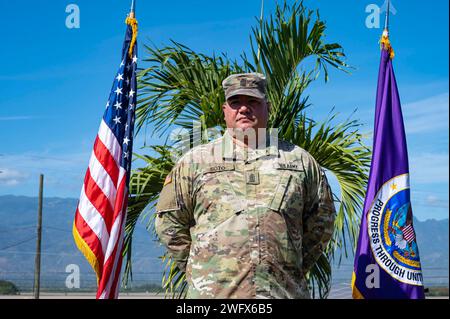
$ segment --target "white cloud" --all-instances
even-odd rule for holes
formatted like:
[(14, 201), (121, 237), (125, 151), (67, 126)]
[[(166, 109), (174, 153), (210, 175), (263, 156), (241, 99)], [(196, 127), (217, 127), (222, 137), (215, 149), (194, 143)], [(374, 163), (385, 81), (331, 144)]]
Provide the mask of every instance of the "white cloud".
[(449, 206), (449, 202), (448, 199), (444, 199), (437, 197), (439, 196), (432, 195), (428, 195), (426, 198), (426, 204), (433, 207), (440, 207), (447, 208), (447, 210)]
[(428, 132), (434, 132), (444, 130), (448, 131), (449, 125), (449, 93), (447, 92), (442, 94), (430, 97), (426, 99), (402, 105), (403, 114), (404, 114), (405, 129), (407, 134), (423, 133)]
[[(444, 93), (428, 97), (428, 98), (408, 103), (403, 103), (401, 104), (406, 133), (408, 136), (409, 134), (424, 133), (442, 131), (448, 131), (449, 125), (449, 92)], [(363, 107), (357, 111), (355, 118), (357, 118), (363, 123), (368, 126), (365, 128), (369, 130), (369, 137), (370, 141), (373, 137), (374, 107)]]
[(430, 196), (427, 196), (426, 200), (428, 204), (437, 204), (439, 202), (439, 198), (438, 197), (433, 195), (428, 195)]
[(447, 183), (448, 185), (449, 179), (449, 153), (424, 153), (416, 156), (411, 156), (409, 160), (410, 160), (410, 169), (411, 183)]
[(28, 178), (29, 175), (25, 173), (20, 172), (17, 170), (5, 168), (0, 168), (0, 185), (13, 186), (15, 186), (21, 183)]
[(23, 120), (27, 120), (34, 119), (34, 117), (28, 116), (8, 116), (6, 117), (0, 117), (0, 121), (12, 121)]
[(34, 153), (29, 153), (9, 155), (5, 153), (0, 159), (0, 166), (23, 171), (40, 172), (44, 172), (46, 171), (63, 173), (76, 171), (82, 167), (87, 168), (91, 152), (85, 152), (65, 154)]
[(15, 191), (9, 188), (9, 186), (21, 185), (20, 194), (29, 194), (35, 192), (38, 182), (38, 178), (39, 174), (44, 174), (45, 191), (46, 195), (52, 196), (73, 197), (78, 196), (83, 182), (83, 177), (88, 166), (90, 156), (90, 152), (68, 153), (66, 154), (33, 153), (17, 154), (12, 155), (6, 154), (0, 157), (0, 170), (9, 174), (0, 174), (0, 187), (6, 187), (7, 193)]

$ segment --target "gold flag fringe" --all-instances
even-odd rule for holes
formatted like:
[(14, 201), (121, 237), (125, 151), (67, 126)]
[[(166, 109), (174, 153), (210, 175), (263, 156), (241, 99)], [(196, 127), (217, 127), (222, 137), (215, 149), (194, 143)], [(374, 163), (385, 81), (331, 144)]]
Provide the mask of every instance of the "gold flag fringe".
[(79, 250), (80, 250), (96, 273), (97, 281), (97, 285), (98, 285), (100, 277), (99, 264), (99, 262), (97, 258), (88, 245), (79, 234), (74, 221), (72, 231), (75, 243)]

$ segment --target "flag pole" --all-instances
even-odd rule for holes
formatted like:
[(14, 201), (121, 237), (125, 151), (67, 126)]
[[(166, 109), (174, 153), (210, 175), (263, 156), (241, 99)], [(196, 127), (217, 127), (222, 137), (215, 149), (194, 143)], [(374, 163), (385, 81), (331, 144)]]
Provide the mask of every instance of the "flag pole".
[(133, 18), (134, 18), (135, 10), (135, 0), (132, 0), (130, 12), (130, 17)]
[[(261, 41), (262, 35), (262, 24), (264, 12), (264, 0), (261, 1), (261, 5), (260, 22), (260, 26), (259, 41)], [(258, 46), (257, 59), (259, 65), (260, 57), (260, 45), (258, 42)]]
[(393, 59), (395, 55), (394, 51), (390, 43), (389, 38), (389, 25), (390, 5), (390, 0), (386, 0), (387, 2), (386, 9), (385, 26), (382, 34), (381, 43), (382, 47), (388, 51), (389, 51), (390, 60), (391, 59)]
[(390, 0), (387, 0), (386, 14), (385, 19), (385, 26), (384, 31), (388, 33), (389, 29), (389, 21), (390, 5)]
[(135, 7), (136, 1), (132, 0), (130, 12), (125, 22), (132, 27), (132, 38), (129, 50), (129, 56), (132, 57), (134, 44), (136, 43), (138, 28), (137, 24), (138, 24), (136, 19), (135, 18)]

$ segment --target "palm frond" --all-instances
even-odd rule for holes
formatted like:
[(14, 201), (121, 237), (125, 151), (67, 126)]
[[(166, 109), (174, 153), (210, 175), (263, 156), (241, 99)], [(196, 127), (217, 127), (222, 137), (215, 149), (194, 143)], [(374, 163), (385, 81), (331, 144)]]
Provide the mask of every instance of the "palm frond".
[(335, 176), (339, 184), (340, 192), (338, 199), (338, 210), (335, 223), (335, 229), (332, 252), (339, 248), (344, 248), (343, 252), (346, 256), (348, 247), (345, 243), (346, 237), (351, 240), (350, 247), (354, 248), (357, 238), (359, 221), (363, 203), (372, 151), (362, 143), (364, 136), (357, 130), (361, 125), (355, 120), (348, 119), (342, 123), (334, 125), (333, 121), (338, 114), (334, 113), (324, 122), (320, 124), (311, 121), (307, 121), (305, 115), (301, 121), (304, 125), (299, 125), (293, 135), (283, 137), (305, 149), (317, 160), (319, 164)]
[[(341, 46), (336, 43), (325, 43), (325, 36), (326, 24), (319, 18), (318, 14), (314, 15), (313, 11), (305, 9), (302, 2), (296, 2), (292, 5), (287, 5), (286, 0), (282, 6), (277, 5), (275, 14), (270, 16), (263, 22), (259, 21), (252, 29), (251, 46), (253, 59), (256, 66), (253, 68), (267, 75), (267, 82), (268, 98), (276, 110), (281, 112), (290, 111), (290, 104), (283, 103), (288, 89), (293, 87), (301, 93), (319, 74), (323, 69), (326, 82), (328, 78), (327, 64), (342, 71), (348, 71), (349, 67), (344, 61), (345, 55)], [(299, 70), (303, 61), (309, 57), (316, 59), (316, 65), (313, 70), (305, 71), (306, 66), (302, 66), (304, 70)], [(251, 64), (247, 60), (247, 65)]]
[(149, 58), (143, 59), (152, 66), (139, 72), (139, 100), (136, 112), (137, 119), (136, 123), (138, 131), (146, 122), (154, 125), (154, 132), (165, 133), (171, 125), (192, 129), (192, 121), (198, 121), (202, 115), (208, 128), (219, 124), (224, 125), (221, 107), (224, 101), (224, 95), (221, 85), (222, 80), (232, 73), (244, 71), (236, 62), (230, 61), (225, 56), (211, 57), (195, 52), (183, 45), (173, 41), (172, 46), (168, 46), (161, 49), (145, 46)]
[[(156, 201), (162, 188), (164, 178), (170, 171), (173, 165), (170, 148), (166, 146), (152, 146), (151, 149), (159, 156), (155, 157), (147, 155), (134, 154), (135, 159), (143, 160), (146, 164), (145, 167), (134, 170), (131, 175), (129, 186), (129, 191), (127, 217), (125, 227), (124, 249), (123, 254), (126, 259), (125, 269), (123, 279), (124, 286), (128, 285), (128, 279), (132, 277), (132, 265), (131, 261), (132, 255), (132, 244), (133, 236), (136, 224), (140, 216), (144, 218), (147, 216), (143, 211), (152, 212)], [(152, 229), (154, 214), (150, 214), (149, 221), (147, 229)]]
[(325, 299), (328, 295), (330, 291), (331, 285), (331, 266), (329, 260), (329, 258), (326, 253), (322, 253), (317, 261), (307, 275), (307, 277), (309, 284), (309, 289), (311, 292), (311, 297), (315, 300), (317, 296), (320, 299)]

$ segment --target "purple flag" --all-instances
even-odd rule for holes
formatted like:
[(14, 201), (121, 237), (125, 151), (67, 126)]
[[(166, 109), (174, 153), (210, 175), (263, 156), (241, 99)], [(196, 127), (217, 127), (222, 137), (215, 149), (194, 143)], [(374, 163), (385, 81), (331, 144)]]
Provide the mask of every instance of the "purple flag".
[(405, 133), (399, 96), (392, 64), (393, 52), (389, 42), (387, 31), (384, 31), (382, 39), (381, 61), (379, 69), (375, 116), (373, 151), (371, 166), (361, 222), (358, 244), (355, 254), (354, 269), (352, 283), (353, 298), (378, 299), (424, 299), (423, 281), (419, 253), (413, 226), (413, 218), (410, 197), (408, 160)]

